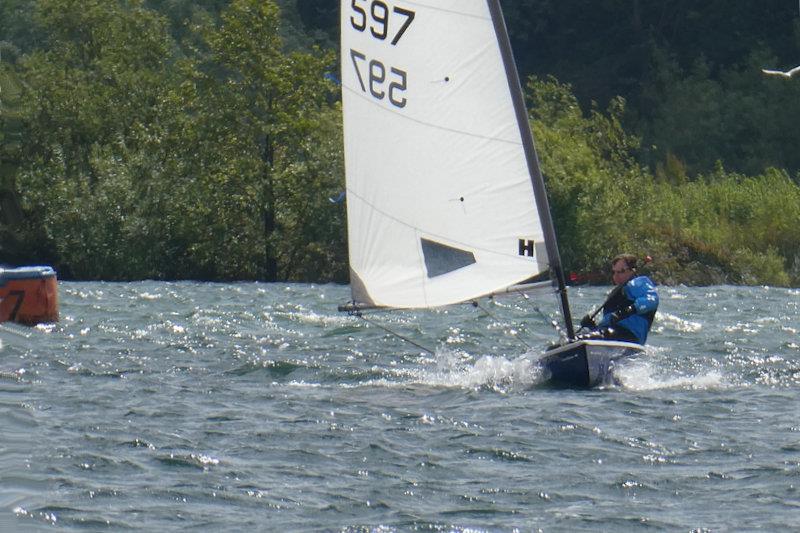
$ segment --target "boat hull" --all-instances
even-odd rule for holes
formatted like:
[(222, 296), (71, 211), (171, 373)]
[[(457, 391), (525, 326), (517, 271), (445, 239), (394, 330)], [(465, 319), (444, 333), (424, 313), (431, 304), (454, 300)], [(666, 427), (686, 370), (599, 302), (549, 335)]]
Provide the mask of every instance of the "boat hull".
[(610, 340), (579, 340), (547, 350), (539, 361), (548, 382), (554, 385), (572, 387), (589, 388), (602, 385), (612, 384), (614, 380), (613, 371), (616, 364), (622, 360), (632, 358), (644, 352), (644, 346), (634, 343)]

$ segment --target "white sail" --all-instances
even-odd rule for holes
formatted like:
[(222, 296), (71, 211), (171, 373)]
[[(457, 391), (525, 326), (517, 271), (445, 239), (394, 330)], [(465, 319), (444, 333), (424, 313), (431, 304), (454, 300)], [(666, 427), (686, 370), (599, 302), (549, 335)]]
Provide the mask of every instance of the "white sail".
[(399, 308), (432, 307), (461, 302), (500, 291), (548, 270), (549, 264), (521, 132), (488, 0), (341, 0), (342, 81), (349, 248), (353, 299), (364, 304)]

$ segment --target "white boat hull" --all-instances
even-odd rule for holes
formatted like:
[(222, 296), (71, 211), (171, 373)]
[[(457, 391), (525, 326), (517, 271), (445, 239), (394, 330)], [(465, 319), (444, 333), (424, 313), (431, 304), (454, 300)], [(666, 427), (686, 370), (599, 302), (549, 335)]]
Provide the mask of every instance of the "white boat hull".
[(539, 361), (543, 369), (547, 381), (552, 384), (561, 386), (589, 388), (614, 382), (613, 370), (616, 364), (622, 360), (632, 358), (644, 352), (644, 346), (634, 343), (611, 340), (579, 340), (547, 350)]

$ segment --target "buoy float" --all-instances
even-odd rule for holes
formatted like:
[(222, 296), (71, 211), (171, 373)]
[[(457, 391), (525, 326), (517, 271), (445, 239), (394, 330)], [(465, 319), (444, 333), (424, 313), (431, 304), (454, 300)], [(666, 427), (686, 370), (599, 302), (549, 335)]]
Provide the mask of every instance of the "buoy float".
[(56, 273), (50, 266), (30, 266), (10, 269), (0, 268), (0, 322), (10, 321), (30, 326), (58, 321), (58, 294)]

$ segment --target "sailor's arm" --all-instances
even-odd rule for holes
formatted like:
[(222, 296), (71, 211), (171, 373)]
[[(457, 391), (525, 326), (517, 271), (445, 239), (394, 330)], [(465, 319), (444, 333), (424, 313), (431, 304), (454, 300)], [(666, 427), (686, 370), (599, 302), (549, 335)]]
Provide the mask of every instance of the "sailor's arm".
[(633, 301), (633, 306), (635, 314), (643, 314), (656, 311), (659, 304), (659, 298), (654, 284), (647, 276), (640, 276), (630, 281), (625, 288), (627, 297)]

